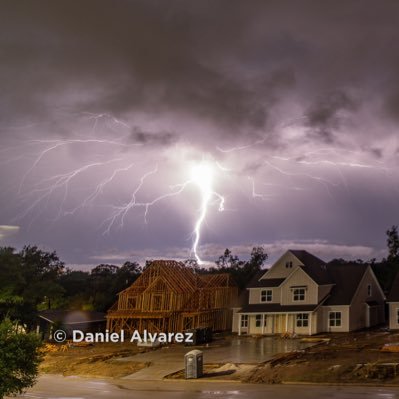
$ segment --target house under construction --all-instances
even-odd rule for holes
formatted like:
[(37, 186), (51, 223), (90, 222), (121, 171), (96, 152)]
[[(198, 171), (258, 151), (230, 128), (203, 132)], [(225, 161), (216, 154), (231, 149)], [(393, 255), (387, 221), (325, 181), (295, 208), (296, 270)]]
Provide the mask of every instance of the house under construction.
[(183, 264), (175, 261), (158, 260), (151, 263), (131, 286), (118, 294), (118, 300), (107, 313), (107, 330), (115, 332), (124, 330), (126, 334), (131, 334), (136, 330), (142, 333), (145, 329), (149, 332), (181, 332), (187, 329), (205, 327), (209, 327), (214, 331), (231, 330), (232, 320), (232, 308), (237, 300), (238, 290), (236, 285), (229, 274), (199, 274)]

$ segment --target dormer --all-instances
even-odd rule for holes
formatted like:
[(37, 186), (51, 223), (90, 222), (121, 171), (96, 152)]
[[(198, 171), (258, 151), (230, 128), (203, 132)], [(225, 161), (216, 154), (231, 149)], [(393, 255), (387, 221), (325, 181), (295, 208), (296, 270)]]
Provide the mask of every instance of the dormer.
[(266, 279), (279, 279), (286, 278), (299, 266), (304, 266), (304, 264), (295, 256), (291, 250), (288, 250), (273, 264), (271, 268), (266, 271), (264, 275), (259, 280)]

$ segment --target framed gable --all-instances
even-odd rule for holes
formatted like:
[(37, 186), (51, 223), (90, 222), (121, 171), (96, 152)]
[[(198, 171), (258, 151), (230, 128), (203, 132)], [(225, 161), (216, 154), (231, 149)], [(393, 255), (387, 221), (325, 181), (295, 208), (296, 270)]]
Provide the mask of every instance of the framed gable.
[(145, 290), (143, 293), (148, 294), (146, 293), (157, 292), (162, 292), (171, 291), (176, 292), (176, 290), (170, 285), (168, 281), (161, 276), (158, 276)]

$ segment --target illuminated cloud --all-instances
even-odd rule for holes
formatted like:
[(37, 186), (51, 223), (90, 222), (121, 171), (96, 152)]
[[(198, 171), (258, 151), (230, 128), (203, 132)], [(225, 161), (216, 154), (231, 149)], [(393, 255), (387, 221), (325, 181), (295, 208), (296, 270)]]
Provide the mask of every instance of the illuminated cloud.
[(19, 226), (4, 225), (0, 225), (0, 239), (1, 239), (17, 234), (20, 228)]

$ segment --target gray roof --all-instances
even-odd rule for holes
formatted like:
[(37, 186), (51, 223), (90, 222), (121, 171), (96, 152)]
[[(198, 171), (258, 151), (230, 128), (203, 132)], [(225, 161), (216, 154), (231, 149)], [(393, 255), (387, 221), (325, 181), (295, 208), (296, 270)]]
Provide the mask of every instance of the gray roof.
[(335, 285), (332, 289), (331, 294), (324, 304), (325, 306), (334, 305), (350, 305), (358, 287), (369, 265), (365, 264), (349, 263), (347, 264), (328, 264), (327, 269), (332, 281)]
[(322, 260), (310, 253), (305, 250), (290, 250), (290, 252), (302, 262), (304, 266), (300, 267), (319, 285), (331, 284), (331, 280), (326, 267), (326, 263)]
[(314, 311), (318, 306), (317, 304), (309, 305), (294, 305), (284, 306), (277, 304), (249, 304), (245, 306), (241, 309), (239, 313), (274, 313), (297, 312), (307, 312)]
[[(249, 288), (268, 287), (277, 287), (281, 285), (281, 283), (286, 279), (282, 278), (276, 278), (272, 279), (262, 279), (254, 281), (254, 280), (250, 282), (250, 284), (246, 287)], [(263, 274), (265, 273), (263, 270)]]
[(394, 280), (389, 294), (387, 300), (387, 302), (399, 302), (399, 274), (398, 272)]

